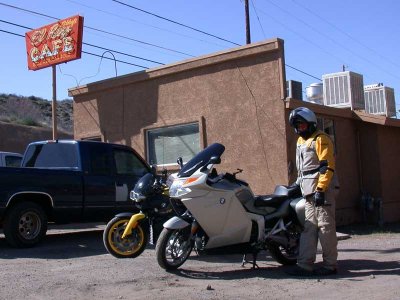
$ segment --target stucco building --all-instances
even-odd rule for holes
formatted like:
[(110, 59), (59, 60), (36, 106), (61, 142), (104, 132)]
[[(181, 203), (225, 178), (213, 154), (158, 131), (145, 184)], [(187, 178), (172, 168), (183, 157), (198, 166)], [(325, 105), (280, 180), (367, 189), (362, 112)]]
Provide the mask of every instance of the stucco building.
[(363, 220), (361, 193), (366, 192), (382, 201), (368, 201), (372, 209), (380, 208), (383, 221), (400, 220), (400, 185), (395, 183), (400, 163), (396, 156), (400, 151), (400, 121), (349, 110), (333, 108), (293, 99), (286, 98), (286, 84), (283, 40), (274, 39), (259, 43), (252, 44), (165, 66), (93, 83), (71, 89), (69, 93), (74, 99), (74, 135), (76, 139), (94, 139), (130, 145), (151, 163), (174, 170), (177, 156), (182, 156), (185, 161), (202, 148), (214, 142), (221, 142), (226, 148), (221, 165), (217, 166), (218, 170), (231, 172), (239, 168), (244, 170), (240, 177), (250, 183), (256, 194), (271, 193), (276, 185), (292, 183), (296, 175), (294, 162), (296, 137), (288, 122), (288, 116), (293, 107), (306, 106), (316, 111), (321, 128), (328, 132), (334, 140), (337, 152), (337, 171), (341, 185), (340, 196), (337, 206), (337, 224), (345, 224)]

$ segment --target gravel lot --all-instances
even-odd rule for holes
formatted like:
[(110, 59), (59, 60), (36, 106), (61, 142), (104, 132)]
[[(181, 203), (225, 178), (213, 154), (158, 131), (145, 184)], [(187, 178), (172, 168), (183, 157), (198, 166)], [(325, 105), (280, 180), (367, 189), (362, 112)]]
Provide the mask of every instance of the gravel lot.
[(145, 297), (149, 299), (321, 299), (400, 299), (400, 223), (381, 233), (371, 233), (364, 227), (346, 229), (352, 238), (339, 241), (340, 274), (327, 278), (291, 278), (284, 272), (285, 268), (270, 259), (265, 253), (261, 253), (258, 261), (259, 269), (253, 270), (248, 266), (241, 268), (241, 256), (226, 256), (198, 257), (194, 255), (175, 273), (167, 273), (159, 267), (156, 261), (154, 247), (150, 246), (141, 256), (135, 259), (117, 259), (106, 253), (102, 243), (102, 226), (88, 230), (52, 230), (43, 243), (33, 249), (12, 249), (7, 244), (0, 233), (0, 299), (100, 299), (141, 299)]

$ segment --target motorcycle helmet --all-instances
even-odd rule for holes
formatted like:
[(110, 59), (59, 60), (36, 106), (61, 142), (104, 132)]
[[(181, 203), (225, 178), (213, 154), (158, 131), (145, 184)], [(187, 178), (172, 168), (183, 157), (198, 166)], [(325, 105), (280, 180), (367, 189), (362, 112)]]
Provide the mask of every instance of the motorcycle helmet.
[[(289, 117), (289, 121), (290, 125), (294, 128), (296, 133), (302, 137), (306, 139), (312, 135), (317, 129), (317, 120), (316, 116), (313, 111), (305, 107), (300, 107), (295, 109), (290, 113)], [(306, 122), (307, 126), (303, 127), (302, 128), (301, 124), (305, 124)]]

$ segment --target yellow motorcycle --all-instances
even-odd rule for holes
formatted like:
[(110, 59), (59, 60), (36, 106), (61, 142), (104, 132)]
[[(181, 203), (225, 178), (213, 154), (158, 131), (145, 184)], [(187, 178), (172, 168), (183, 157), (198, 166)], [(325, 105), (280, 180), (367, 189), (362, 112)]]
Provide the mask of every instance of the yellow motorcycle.
[(129, 212), (117, 214), (113, 219), (108, 222), (103, 234), (103, 243), (108, 252), (115, 257), (120, 258), (134, 258), (140, 255), (145, 249), (150, 241), (151, 245), (162, 229), (162, 224), (174, 215), (169, 199), (168, 186), (159, 179), (152, 173), (147, 173), (138, 181), (134, 188), (130, 193), (130, 198), (139, 210), (138, 214)]

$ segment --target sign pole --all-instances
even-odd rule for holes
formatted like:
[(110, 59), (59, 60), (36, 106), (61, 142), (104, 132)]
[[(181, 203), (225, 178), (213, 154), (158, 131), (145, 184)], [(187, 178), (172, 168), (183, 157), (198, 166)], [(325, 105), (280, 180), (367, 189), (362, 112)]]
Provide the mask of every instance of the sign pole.
[(53, 136), (53, 140), (56, 140), (57, 138), (57, 105), (56, 87), (56, 67), (54, 64), (52, 67), (52, 85), (53, 89), (52, 108), (52, 118)]

